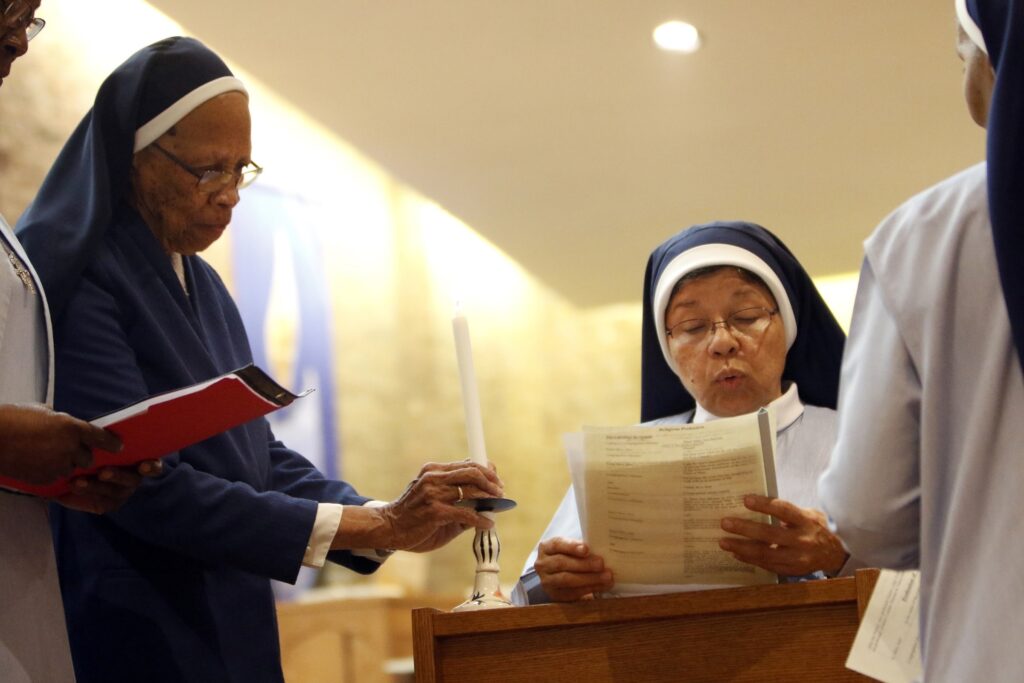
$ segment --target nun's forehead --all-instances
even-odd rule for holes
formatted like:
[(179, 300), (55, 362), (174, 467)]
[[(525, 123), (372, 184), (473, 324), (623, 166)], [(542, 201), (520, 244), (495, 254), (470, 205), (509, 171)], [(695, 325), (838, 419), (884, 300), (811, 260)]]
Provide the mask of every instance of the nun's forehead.
[(763, 288), (774, 304), (775, 298), (767, 284), (761, 277), (747, 269), (740, 266), (722, 264), (718, 265), (711, 265), (696, 269), (681, 275), (674, 284), (670, 296), (670, 303), (683, 288), (690, 283), (702, 280), (725, 271), (730, 271), (748, 283)]

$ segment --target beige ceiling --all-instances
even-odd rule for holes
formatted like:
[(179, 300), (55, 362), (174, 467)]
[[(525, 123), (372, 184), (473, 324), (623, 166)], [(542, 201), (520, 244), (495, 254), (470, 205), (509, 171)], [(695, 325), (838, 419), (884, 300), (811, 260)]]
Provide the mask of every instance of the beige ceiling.
[[(857, 269), (862, 239), (900, 200), (983, 156), (984, 133), (969, 122), (960, 97), (960, 67), (953, 50), (953, 0), (289, 0), (151, 0), (152, 4), (406, 182), (446, 207), (567, 298), (586, 306), (638, 300), (646, 255), (661, 239), (690, 224), (726, 217), (759, 221), (781, 236), (816, 276)], [(697, 24), (706, 47), (692, 57), (661, 52), (650, 41), (653, 26), (672, 17)]]

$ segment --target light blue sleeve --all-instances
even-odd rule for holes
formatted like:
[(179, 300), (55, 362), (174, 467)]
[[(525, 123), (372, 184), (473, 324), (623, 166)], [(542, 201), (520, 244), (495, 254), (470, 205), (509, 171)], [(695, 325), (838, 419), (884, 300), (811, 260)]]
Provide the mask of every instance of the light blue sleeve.
[(844, 354), (840, 391), (838, 437), (830, 463), (819, 482), (819, 496), (834, 532), (838, 534), (853, 557), (868, 565), (898, 569), (917, 568), (919, 555), (920, 487), (919, 467), (921, 383), (898, 326), (883, 297), (868, 260), (864, 260), (851, 330)]

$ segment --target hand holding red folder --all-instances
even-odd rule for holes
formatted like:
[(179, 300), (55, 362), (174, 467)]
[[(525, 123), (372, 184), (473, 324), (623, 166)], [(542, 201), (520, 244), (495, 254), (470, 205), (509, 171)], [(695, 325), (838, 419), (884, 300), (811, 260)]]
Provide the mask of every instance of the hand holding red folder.
[(112, 453), (117, 445), (110, 441), (99, 447), (92, 443), (92, 465), (77, 467), (67, 475), (45, 484), (24, 480), (0, 471), (0, 486), (47, 498), (55, 498), (74, 492), (71, 483), (72, 479), (91, 474), (108, 467), (125, 467), (164, 456), (290, 404), (297, 396), (284, 389), (257, 367), (249, 366), (188, 387), (148, 398), (92, 421), (95, 427), (104, 428), (121, 439), (124, 448)]
[(66, 414), (55, 412), (43, 404), (0, 405), (0, 434), (4, 435), (0, 447), (0, 476), (13, 478), (31, 484), (44, 484), (71, 474), (75, 468), (89, 467), (92, 463), (92, 447), (116, 452), (121, 446), (120, 440), (112, 433)]
[(97, 514), (105, 514), (117, 509), (132, 496), (145, 477), (159, 476), (162, 472), (162, 464), (159, 460), (155, 461), (148, 460), (142, 462), (135, 467), (106, 467), (84, 476), (78, 476), (70, 481), (71, 491), (52, 499), (56, 502), (71, 509)]

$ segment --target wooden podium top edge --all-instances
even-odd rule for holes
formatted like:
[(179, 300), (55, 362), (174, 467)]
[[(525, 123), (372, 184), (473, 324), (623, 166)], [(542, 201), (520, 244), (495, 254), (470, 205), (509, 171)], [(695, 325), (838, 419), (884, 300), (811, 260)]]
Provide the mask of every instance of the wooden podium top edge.
[(428, 608), (414, 610), (421, 619), (427, 617), (432, 623), (435, 636), (496, 632), (535, 628), (547, 628), (575, 624), (600, 623), (606, 624), (674, 617), (686, 615), (720, 614), (826, 605), (857, 601), (857, 583), (853, 577), (790, 584), (742, 587), (648, 596), (613, 598), (513, 608), (451, 613)]

